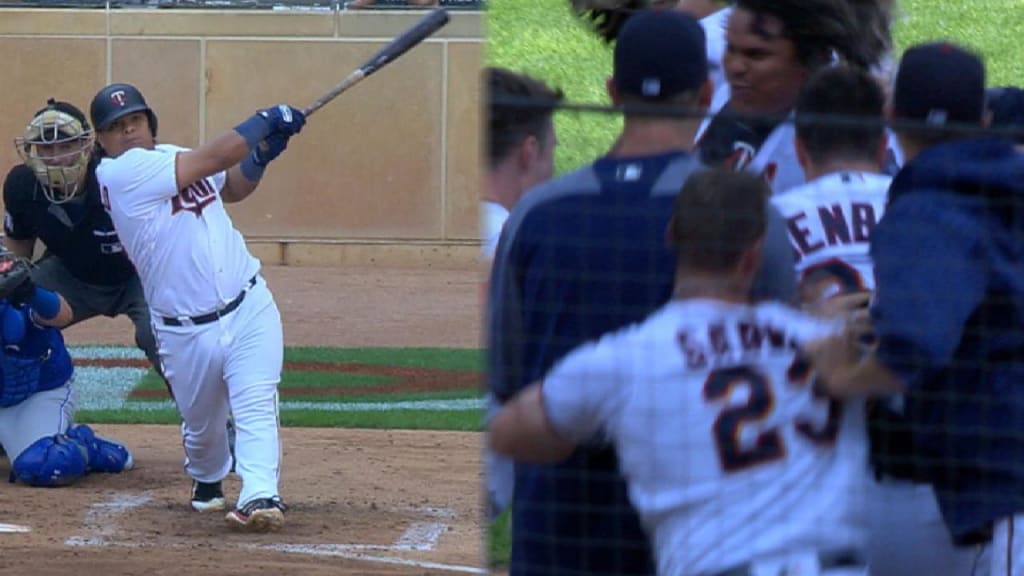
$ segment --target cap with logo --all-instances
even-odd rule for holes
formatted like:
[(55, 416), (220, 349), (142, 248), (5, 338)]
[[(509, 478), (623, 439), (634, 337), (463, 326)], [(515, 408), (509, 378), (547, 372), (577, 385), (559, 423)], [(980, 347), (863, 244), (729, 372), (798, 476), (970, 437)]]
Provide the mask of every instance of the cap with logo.
[(623, 26), (618, 36), (614, 49), (614, 83), (619, 93), (655, 102), (698, 88), (708, 79), (705, 33), (698, 21), (683, 12), (675, 10), (643, 10), (630, 18)]
[(150, 128), (155, 137), (157, 129), (157, 118), (146, 102), (140, 91), (134, 86), (124, 83), (115, 83), (102, 88), (94, 97), (90, 107), (90, 116), (96, 131), (104, 131), (114, 122), (120, 118), (136, 112), (145, 112), (149, 118)]
[(980, 123), (985, 111), (986, 76), (984, 64), (980, 58), (966, 49), (949, 42), (935, 42), (910, 47), (902, 56), (896, 76), (893, 94), (893, 113), (901, 119), (922, 120), (929, 126), (941, 126), (951, 123)]

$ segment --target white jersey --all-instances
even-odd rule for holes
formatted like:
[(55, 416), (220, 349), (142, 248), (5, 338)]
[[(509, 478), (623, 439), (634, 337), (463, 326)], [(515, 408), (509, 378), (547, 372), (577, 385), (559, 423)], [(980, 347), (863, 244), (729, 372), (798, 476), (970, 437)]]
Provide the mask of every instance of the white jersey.
[(863, 404), (831, 402), (814, 395), (806, 364), (795, 362), (794, 344), (831, 333), (838, 325), (777, 304), (745, 305), (706, 300), (672, 301), (641, 324), (628, 327), (574, 350), (548, 374), (543, 383), (543, 401), (554, 428), (566, 437), (580, 442), (603, 430), (615, 444), (633, 504), (652, 539), (660, 575), (712, 574), (761, 558), (787, 553), (861, 549), (866, 538), (859, 510), (867, 474)]
[(480, 229), (482, 241), (481, 257), (487, 261), (493, 260), (497, 244), (503, 227), (509, 216), (509, 211), (502, 205), (492, 201), (482, 201), (480, 207)]
[(699, 21), (705, 32), (708, 69), (713, 85), (713, 89), (717, 92), (719, 87), (727, 85), (724, 72), (723, 64), (726, 42), (725, 37), (728, 20), (733, 10), (733, 6), (729, 6), (704, 17)]
[(260, 262), (250, 254), (240, 233), (235, 229), (219, 195), (225, 183), (226, 173), (222, 172), (194, 183), (182, 190), (177, 189), (175, 167), (177, 154), (189, 149), (161, 143), (152, 150), (134, 147), (115, 159), (104, 158), (96, 169), (103, 199), (126, 252), (138, 271), (150, 309), (156, 315), (174, 317), (199, 315), (218, 310), (237, 297), (249, 281), (260, 269)]
[(881, 174), (862, 172), (835, 172), (820, 177), (805, 185), (773, 197), (772, 202), (785, 218), (796, 262), (796, 269), (802, 284), (823, 281), (831, 284), (818, 288), (829, 292), (815, 295), (815, 299), (832, 295), (841, 290), (857, 291), (874, 289), (875, 284), (872, 264), (869, 253), (871, 232), (884, 213), (891, 177)]

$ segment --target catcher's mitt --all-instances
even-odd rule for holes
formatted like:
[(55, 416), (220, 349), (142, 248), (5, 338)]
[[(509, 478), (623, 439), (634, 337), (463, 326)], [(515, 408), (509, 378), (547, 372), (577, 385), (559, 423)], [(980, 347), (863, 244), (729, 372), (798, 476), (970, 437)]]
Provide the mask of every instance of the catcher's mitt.
[(31, 264), (27, 259), (18, 257), (9, 251), (1, 251), (0, 256), (0, 300), (5, 300), (11, 304), (20, 305), (25, 304), (32, 296), (34, 292), (34, 284), (31, 278)]
[(613, 42), (624, 24), (632, 14), (640, 10), (668, 7), (676, 4), (679, 0), (570, 0), (572, 12), (608, 43)]

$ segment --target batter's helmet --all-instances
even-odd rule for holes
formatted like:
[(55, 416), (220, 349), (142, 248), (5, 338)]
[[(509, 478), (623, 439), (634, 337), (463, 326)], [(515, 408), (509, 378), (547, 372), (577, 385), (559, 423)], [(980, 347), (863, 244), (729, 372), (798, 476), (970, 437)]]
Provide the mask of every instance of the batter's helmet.
[(157, 118), (155, 114), (149, 107), (140, 91), (134, 86), (124, 83), (115, 83), (105, 87), (96, 94), (92, 101), (90, 108), (90, 116), (96, 131), (104, 131), (117, 119), (136, 112), (143, 111), (147, 114), (152, 135), (155, 137), (157, 133)]

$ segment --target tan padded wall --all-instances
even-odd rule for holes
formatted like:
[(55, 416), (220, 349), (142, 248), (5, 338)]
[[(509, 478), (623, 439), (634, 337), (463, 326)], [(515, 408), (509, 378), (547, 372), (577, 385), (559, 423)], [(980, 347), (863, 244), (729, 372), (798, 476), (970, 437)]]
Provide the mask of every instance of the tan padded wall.
[(141, 90), (148, 103), (158, 115), (158, 141), (190, 147), (198, 146), (200, 142), (199, 124), (201, 61), (201, 42), (197, 40), (155, 39), (127, 39), (117, 38), (112, 41), (111, 82), (125, 82), (133, 84)]
[[(35, 112), (44, 107), (48, 98), (70, 101), (88, 114), (88, 103), (98, 86), (104, 85), (106, 70), (106, 41), (101, 38), (0, 38), (0, 62), (4, 63), (3, 88), (0, 92), (0, 108), (6, 112), (0, 116), (0, 160), (4, 177), (13, 166), (21, 162), (14, 145), (14, 138), (21, 135)], [(0, 22), (6, 17), (0, 13)]]
[[(304, 254), (307, 260), (323, 263), (352, 260), (353, 256), (330, 256), (331, 244), (359, 245), (357, 260), (373, 259), (373, 245), (390, 246), (388, 259), (438, 257), (439, 263), (472, 257), (477, 240), (477, 207), (480, 182), (480, 70), (482, 66), (482, 12), (451, 11), (452, 21), (433, 37), (320, 109), (269, 170), (261, 186), (249, 200), (228, 207), (243, 234), (262, 245), (277, 243), (283, 248), (261, 247), (262, 254)], [(0, 147), (4, 173), (18, 161), (12, 141), (49, 95), (67, 99), (87, 111), (91, 96), (108, 81), (125, 81), (138, 85), (160, 117), (159, 140), (194, 147), (245, 119), (258, 108), (284, 102), (303, 108), (422, 16), (424, 11), (261, 11), (122, 9), (0, 9), (0, 56), (6, 64), (0, 132), (10, 144)], [(285, 248), (296, 241), (316, 248)], [(407, 250), (392, 248), (410, 242)]]
[[(442, 44), (427, 42), (366, 79), (317, 111), (281, 158), (271, 165), (255, 197), (230, 209), (246, 233), (260, 236), (389, 238), (441, 238), (441, 167), (444, 156), (441, 147), (441, 74)], [(206, 106), (207, 134), (213, 135), (232, 126), (257, 109), (283, 101), (302, 107), (315, 99), (378, 50), (383, 44), (362, 42), (288, 42), (211, 40), (207, 44), (208, 84)]]
[(446, 233), (449, 238), (479, 238), (479, 199), (481, 194), (483, 153), (482, 113), (480, 96), (482, 89), (478, 63), (482, 61), (481, 46), (477, 43), (451, 43), (449, 47), (447, 69), (448, 108), (447, 113), (447, 194), (445, 207)]

